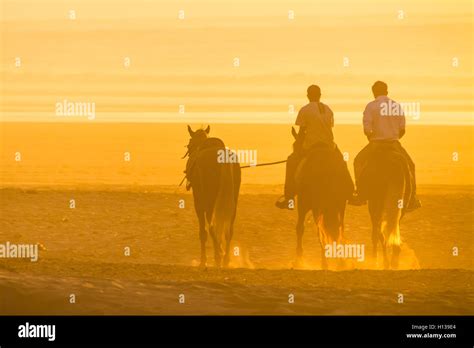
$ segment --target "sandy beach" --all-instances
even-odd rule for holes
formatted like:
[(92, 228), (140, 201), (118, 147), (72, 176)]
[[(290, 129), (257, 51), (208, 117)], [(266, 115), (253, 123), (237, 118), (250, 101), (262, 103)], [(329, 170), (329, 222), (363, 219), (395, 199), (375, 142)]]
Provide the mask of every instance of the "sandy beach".
[[(0, 313), (7, 314), (229, 314), (317, 314), (321, 315), (406, 314), (473, 314), (474, 302), (472, 287), (472, 193), (471, 187), (422, 186), (419, 193), (425, 207), (406, 216), (401, 225), (402, 240), (401, 271), (383, 271), (366, 262), (353, 264), (357, 268), (337, 272), (320, 270), (320, 246), (311, 222), (307, 221), (304, 240), (305, 269), (294, 269), (296, 212), (277, 211), (273, 203), (280, 191), (280, 186), (246, 185), (240, 199), (233, 243), (240, 248), (240, 257), (231, 257), (231, 269), (220, 270), (213, 268), (211, 255), (208, 270), (198, 268), (199, 248), (197, 222), (190, 193), (168, 186), (140, 187), (92, 187), (80, 189), (22, 188), (5, 188), (0, 191), (0, 242), (41, 243), (38, 262), (15, 259), (3, 259), (0, 263)], [(348, 207), (346, 214), (346, 235), (349, 240), (365, 244), (370, 251), (370, 225), (366, 207)], [(76, 294), (76, 304), (69, 303), (69, 294)], [(70, 210), (68, 201), (73, 198), (77, 207)], [(451, 249), (455, 246), (459, 248), (459, 255), (454, 257)], [(399, 293), (404, 294), (404, 304), (397, 303)], [(178, 209), (179, 199), (184, 199), (185, 209)], [(185, 304), (179, 304), (179, 294), (185, 294)], [(295, 303), (288, 304), (289, 294), (295, 295)], [(130, 257), (124, 254), (125, 247), (130, 248)], [(207, 250), (213, 255), (210, 242)]]
[[(194, 211), (192, 193), (179, 186), (185, 163), (182, 159), (189, 136), (185, 124), (18, 123), (0, 123), (0, 183), (0, 243), (40, 244), (38, 262), (21, 259), (0, 259), (0, 314), (230, 314), (317, 314), (321, 315), (410, 314), (474, 314), (474, 301), (472, 288), (473, 264), (473, 244), (472, 127), (413, 126), (402, 141), (416, 162), (420, 197), (424, 207), (405, 216), (401, 224), (402, 251), (400, 271), (383, 271), (371, 258), (370, 222), (367, 207), (347, 207), (344, 236), (351, 241), (365, 246), (366, 256), (363, 262), (352, 262), (342, 271), (322, 271), (319, 241), (309, 214), (304, 237), (304, 267), (294, 270), (296, 239), (295, 232), (296, 212), (276, 210), (273, 203), (283, 191), (284, 165), (244, 169), (232, 247), (239, 247), (239, 255), (231, 257), (231, 269), (219, 270), (213, 266), (212, 243), (208, 243), (209, 266), (206, 271), (197, 267), (200, 255), (197, 218)], [(292, 139), (288, 125), (232, 125), (212, 124), (210, 134), (222, 138), (230, 148), (257, 149), (259, 163), (284, 159), (291, 150)], [(335, 139), (342, 151), (349, 154), (348, 164), (351, 171), (353, 158), (366, 142), (359, 126), (335, 125)], [(124, 161), (124, 152), (130, 153), (130, 161)], [(185, 295), (185, 303), (179, 303), (179, 295)], [(403, 304), (397, 302), (400, 293), (404, 296)], [(458, 152), (458, 161), (453, 161), (453, 152)], [(75, 294), (75, 303), (70, 303), (70, 295)], [(287, 302), (292, 293), (295, 303)], [(18, 151), (22, 160), (15, 160)]]
[[(332, 345), (403, 344), (470, 343), (469, 321), (474, 315), (474, 147), (473, 0), (446, 1), (376, 0), (221, 1), (109, 0), (0, 0), (0, 348), (5, 345), (107, 343), (231, 344), (235, 343)], [(354, 181), (354, 159), (368, 143), (378, 141), (359, 157), (357, 172), (369, 173), (353, 192), (342, 163), (330, 152), (334, 140)], [(291, 185), (284, 186), (286, 173), (310, 211), (303, 221), (291, 207)], [(262, 326), (258, 316), (278, 316), (278, 323)], [(210, 226), (204, 247), (203, 215)], [(222, 316), (244, 316), (231, 325)], [(367, 205), (356, 205), (369, 196), (373, 226)], [(234, 222), (235, 202), (238, 181), (240, 189)], [(399, 140), (406, 153), (391, 142)], [(181, 316), (197, 316), (192, 323)], [(374, 253), (372, 239), (380, 241)], [(304, 229), (301, 258), (301, 225)], [(345, 198), (352, 204), (342, 209)]]

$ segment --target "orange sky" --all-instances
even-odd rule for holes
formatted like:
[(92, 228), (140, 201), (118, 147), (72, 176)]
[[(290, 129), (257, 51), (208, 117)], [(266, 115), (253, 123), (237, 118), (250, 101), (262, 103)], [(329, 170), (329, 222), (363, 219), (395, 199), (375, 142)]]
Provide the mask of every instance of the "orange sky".
[[(323, 89), (323, 100), (333, 107), (336, 119), (358, 123), (364, 106), (371, 98), (370, 87), (374, 80), (381, 79), (389, 84), (390, 96), (399, 101), (420, 103), (422, 112), (421, 123), (438, 122), (446, 125), (462, 118), (463, 124), (472, 123), (473, 100), (472, 37), (472, 1), (217, 1), (53, 0), (47, 1), (25, 0), (1, 0), (2, 10), (1, 20), (2, 46), (0, 65), (3, 75), (2, 120), (56, 121), (54, 104), (65, 99), (95, 102), (103, 117), (97, 117), (97, 121), (116, 120), (119, 113), (121, 121), (132, 121), (140, 114), (151, 113), (154, 120), (162, 116), (169, 120), (185, 121), (190, 119), (199, 120), (201, 114), (218, 120), (220, 115), (233, 122), (248, 122), (258, 115), (258, 120), (271, 123), (285, 119), (290, 103), (297, 109), (305, 103), (305, 88), (312, 83), (318, 83)], [(177, 118), (179, 104), (186, 105), (186, 117)], [(124, 57), (130, 57), (131, 67), (124, 67)], [(75, 11), (76, 20), (68, 19), (70, 9)], [(21, 57), (21, 67), (15, 67), (15, 57)], [(233, 67), (235, 57), (239, 59), (240, 67)], [(178, 19), (179, 10), (184, 10), (184, 19)], [(290, 10), (294, 11), (294, 19), (287, 18)], [(453, 66), (453, 59), (457, 59), (459, 66)], [(342, 65), (346, 57), (349, 66)]]

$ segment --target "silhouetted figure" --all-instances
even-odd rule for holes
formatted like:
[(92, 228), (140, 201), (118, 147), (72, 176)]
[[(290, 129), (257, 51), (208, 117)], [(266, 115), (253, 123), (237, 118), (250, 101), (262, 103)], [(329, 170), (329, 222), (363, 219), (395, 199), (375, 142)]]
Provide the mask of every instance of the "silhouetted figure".
[(226, 151), (224, 143), (221, 139), (208, 137), (210, 127), (193, 131), (188, 125), (188, 131), (191, 137), (187, 146), (188, 150), (183, 158), (190, 155), (186, 166), (187, 189), (193, 188), (194, 207), (199, 221), (199, 227), (201, 247), (201, 267), (206, 267), (207, 257), (206, 252), (207, 232), (206, 227), (208, 227), (209, 233), (213, 241), (216, 267), (228, 266), (230, 254), (230, 245), (233, 234), (233, 228), (236, 212), (241, 180), (241, 173), (240, 164), (236, 162), (218, 162), (219, 151)]
[[(340, 152), (334, 148), (334, 144), (330, 145), (323, 142), (317, 142), (307, 150), (304, 150), (303, 132), (299, 134), (292, 128), (292, 133), (295, 139), (293, 146), (295, 154), (304, 154), (297, 175), (296, 183), (297, 207), (298, 215), (296, 228), (297, 236), (297, 252), (296, 267), (302, 266), (303, 250), (302, 239), (304, 231), (305, 218), (308, 212), (311, 211), (318, 232), (321, 249), (322, 269), (329, 269), (332, 263), (328, 263), (325, 250), (327, 246), (335, 243), (339, 245), (345, 243), (344, 232), (344, 217), (346, 202), (354, 190), (354, 186), (345, 162)], [(343, 259), (336, 259), (337, 268), (341, 269), (343, 265)]]
[(369, 141), (369, 144), (364, 147), (354, 159), (354, 172), (357, 191), (355, 195), (349, 200), (349, 204), (356, 205), (362, 205), (366, 203), (367, 199), (367, 194), (361, 190), (361, 178), (375, 150), (380, 147), (389, 145), (392, 150), (397, 151), (404, 157), (408, 164), (413, 184), (413, 194), (406, 208), (408, 212), (422, 206), (416, 195), (415, 165), (406, 151), (401, 145), (399, 141), (405, 133), (405, 116), (400, 105), (388, 97), (388, 89), (387, 84), (381, 81), (376, 81), (372, 87), (372, 91), (375, 99), (371, 102), (367, 104), (363, 114), (363, 121), (364, 133)]
[[(303, 158), (309, 153), (311, 149), (318, 147), (326, 147), (335, 151), (342, 160), (342, 155), (334, 142), (332, 130), (334, 123), (334, 118), (332, 110), (326, 105), (320, 102), (321, 91), (318, 85), (310, 85), (307, 90), (307, 96), (310, 102), (299, 110), (295, 123), (296, 125), (300, 126), (299, 137), (302, 144), (298, 150), (294, 149), (293, 153), (288, 157), (286, 165), (286, 174), (284, 195), (275, 204), (278, 208), (285, 209), (293, 209), (296, 190), (296, 177), (299, 177), (300, 168), (299, 166)], [(350, 177), (348, 170), (346, 174)]]

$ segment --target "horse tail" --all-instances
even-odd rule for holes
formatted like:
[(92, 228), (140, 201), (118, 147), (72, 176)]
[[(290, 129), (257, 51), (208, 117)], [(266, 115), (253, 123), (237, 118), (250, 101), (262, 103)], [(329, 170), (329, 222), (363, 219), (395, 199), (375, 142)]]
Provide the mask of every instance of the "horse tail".
[(233, 164), (227, 163), (220, 164), (219, 185), (211, 221), (211, 227), (216, 235), (217, 240), (221, 249), (221, 253), (223, 254), (223, 245), (224, 239), (230, 240), (230, 229), (235, 213), (236, 205), (235, 196)]
[(341, 213), (336, 205), (323, 209), (318, 216), (316, 216), (317, 212), (313, 209), (313, 216), (314, 216), (319, 229), (319, 231), (323, 233), (324, 237), (325, 244), (329, 244), (335, 241), (336, 243), (340, 243), (344, 240), (343, 231), (343, 220), (341, 216)]
[(387, 246), (400, 246), (401, 242), (400, 232), (399, 221), (401, 217), (401, 209), (394, 207), (396, 208), (387, 208), (385, 212), (385, 216), (382, 222), (382, 232), (385, 237), (387, 242)]
[(319, 163), (324, 163), (324, 165), (316, 165), (312, 168), (310, 180), (314, 180), (311, 193), (313, 215), (318, 225), (319, 230), (323, 233), (324, 239), (331, 243), (334, 241), (341, 244), (343, 238), (345, 202), (348, 197), (353, 191), (353, 184), (345, 162), (339, 150), (329, 149), (323, 149), (317, 153), (320, 159)]
[(406, 178), (403, 166), (403, 162), (398, 161), (398, 163), (393, 163), (392, 169), (389, 174), (390, 179), (386, 191), (384, 202), (384, 211), (382, 221), (382, 232), (384, 235), (387, 242), (387, 246), (400, 246), (401, 243), (400, 228), (399, 224), (404, 210), (406, 206), (409, 202), (405, 201), (407, 186), (407, 178)]

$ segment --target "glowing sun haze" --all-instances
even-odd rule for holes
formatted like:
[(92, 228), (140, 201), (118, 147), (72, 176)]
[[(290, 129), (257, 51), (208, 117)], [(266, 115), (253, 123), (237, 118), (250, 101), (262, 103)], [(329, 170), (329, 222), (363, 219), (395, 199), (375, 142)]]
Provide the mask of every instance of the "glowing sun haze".
[[(92, 0), (70, 1), (2, 0), (1, 28), (2, 38), (1, 68), (4, 80), (1, 119), (5, 121), (66, 121), (55, 114), (55, 104), (64, 100), (95, 102), (97, 109), (97, 122), (124, 122), (147, 121), (157, 122), (292, 123), (296, 114), (289, 112), (292, 104), (295, 112), (306, 103), (305, 91), (308, 84), (317, 83), (322, 87), (323, 99), (334, 110), (336, 123), (360, 123), (363, 107), (372, 98), (370, 86), (376, 79), (388, 82), (390, 95), (397, 101), (420, 103), (421, 118), (408, 123), (472, 125), (472, 106), (472, 7), (470, 1), (347, 1), (180, 1)], [(16, 58), (21, 58), (21, 67), (15, 66)], [(179, 113), (179, 105), (184, 105), (185, 113)], [(129, 66), (125, 67), (125, 59), (129, 59)]]

